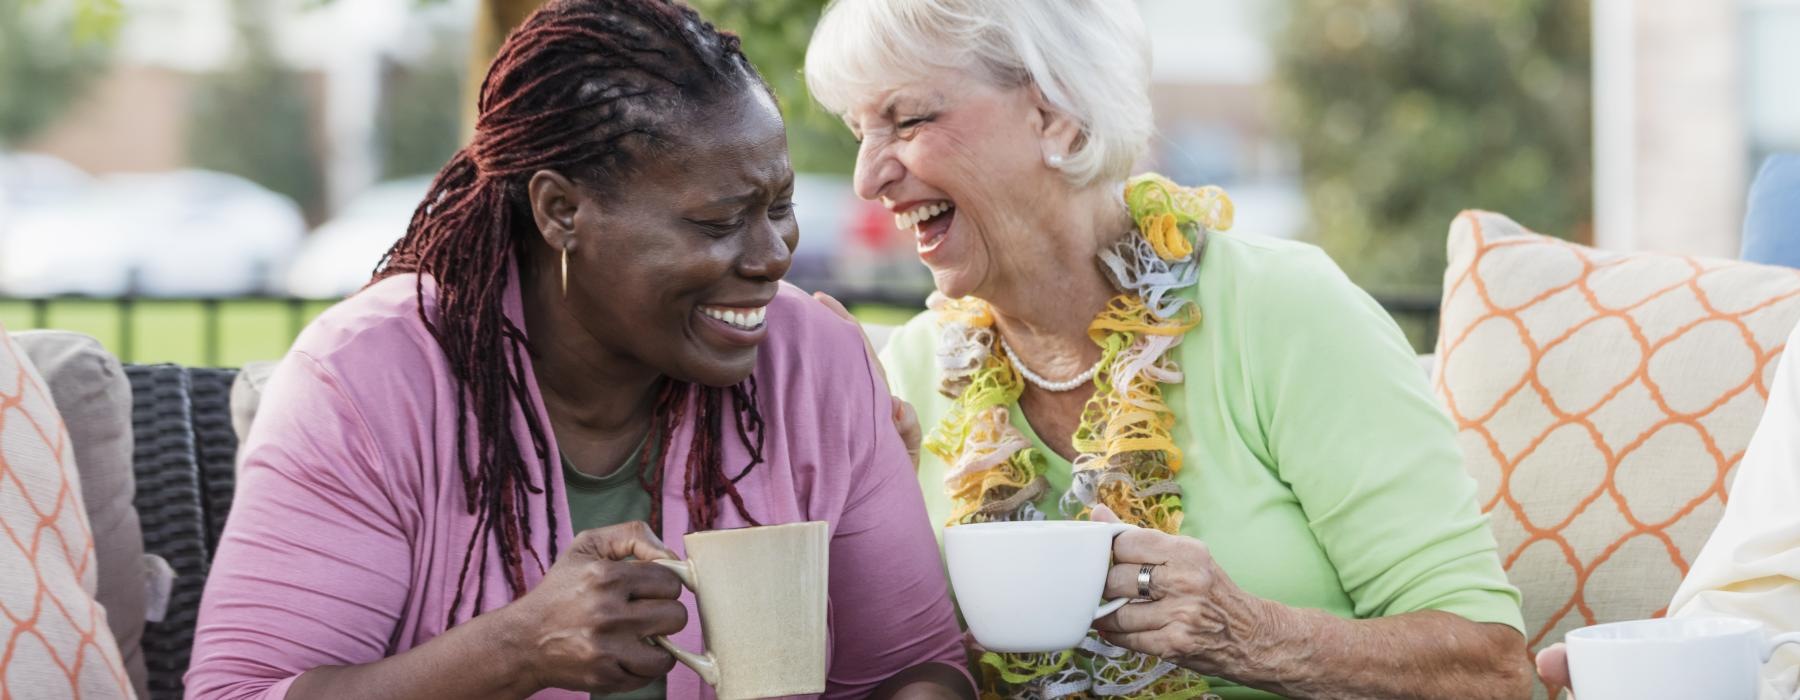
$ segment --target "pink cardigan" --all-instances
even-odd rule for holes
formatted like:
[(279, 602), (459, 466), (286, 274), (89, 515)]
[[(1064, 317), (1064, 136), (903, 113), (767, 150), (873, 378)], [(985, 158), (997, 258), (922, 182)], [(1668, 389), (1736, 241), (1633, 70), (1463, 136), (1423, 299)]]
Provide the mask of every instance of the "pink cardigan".
[[(235, 502), (208, 579), (186, 683), (189, 698), (282, 698), (297, 675), (317, 666), (369, 663), (420, 645), (442, 633), (474, 520), (466, 513), (453, 450), (458, 434), (452, 377), (437, 345), (416, 314), (414, 276), (391, 277), (331, 308), (304, 331), (271, 380), (244, 450)], [(738, 484), (750, 513), (766, 524), (815, 520), (831, 522), (829, 697), (861, 697), (898, 670), (935, 659), (962, 669), (964, 655), (932, 532), (907, 454), (889, 420), (889, 393), (873, 369), (857, 329), (786, 284), (768, 310), (769, 335), (755, 365), (766, 435), (765, 462)], [(681, 475), (693, 425), (689, 421), (674, 437), (662, 498), (664, 540), (678, 554), (688, 527)], [(560, 469), (551, 469), (557, 499), (530, 503), (535, 551), (548, 552), (546, 507), (555, 507), (559, 552), (572, 540)], [(469, 619), (478, 576), (486, 581), (485, 609), (497, 609), (509, 601), (497, 553), (489, 555), (487, 571), (471, 571), (459, 620)], [(713, 697), (693, 672), (680, 665), (668, 676), (670, 698)], [(690, 625), (674, 639), (688, 649), (703, 648), (692, 593), (687, 592)], [(727, 466), (749, 463), (739, 440), (725, 439), (722, 445)], [(517, 281), (507, 291), (506, 313), (523, 328)], [(587, 698), (586, 694), (548, 689), (533, 698)], [(743, 526), (734, 509), (724, 508), (720, 527)], [(548, 424), (535, 383), (529, 408)], [(542, 574), (527, 560), (527, 585), (535, 585)], [(525, 436), (523, 413), (514, 414), (514, 430)], [(531, 474), (540, 474), (536, 460), (526, 455)]]

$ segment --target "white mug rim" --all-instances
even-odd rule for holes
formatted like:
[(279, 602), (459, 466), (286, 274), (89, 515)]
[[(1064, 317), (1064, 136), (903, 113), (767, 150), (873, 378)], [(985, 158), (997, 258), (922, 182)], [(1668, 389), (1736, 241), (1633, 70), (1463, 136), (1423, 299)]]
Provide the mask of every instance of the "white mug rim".
[[(1762, 630), (1762, 623), (1752, 620), (1719, 616), (1720, 617), (1660, 618), (1612, 622), (1579, 628), (1566, 633), (1566, 642), (1621, 644), (1673, 643), (1733, 637)], [(1681, 629), (1682, 635), (1624, 636), (1645, 628), (1659, 630)]]
[(1027, 531), (1088, 530), (1117, 528), (1120, 524), (1096, 521), (1068, 520), (1034, 520), (1032, 521), (1002, 521), (966, 524), (945, 528), (944, 532), (948, 534), (954, 532), (971, 533), (994, 532)]

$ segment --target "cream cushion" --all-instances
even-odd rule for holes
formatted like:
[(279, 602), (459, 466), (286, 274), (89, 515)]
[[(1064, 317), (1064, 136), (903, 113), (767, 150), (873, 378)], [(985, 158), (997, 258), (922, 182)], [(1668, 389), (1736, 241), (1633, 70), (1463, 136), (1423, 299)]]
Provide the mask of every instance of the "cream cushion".
[(1615, 254), (1538, 235), (1497, 214), (1465, 211), (1451, 227), (1435, 387), (1459, 429), (1458, 440), (1489, 512), (1507, 573), (1522, 592), (1528, 640), (1533, 650), (1560, 640), (1569, 629), (1602, 622), (1660, 615), (1721, 515), (1730, 478), (1762, 413), (1776, 361), (1800, 314), (1800, 270), (1655, 253)]
[(74, 447), (44, 381), (17, 343), (0, 327), (0, 696), (39, 698), (122, 698), (134, 695), (104, 609), (95, 599), (98, 576), (94, 542), (84, 506)]

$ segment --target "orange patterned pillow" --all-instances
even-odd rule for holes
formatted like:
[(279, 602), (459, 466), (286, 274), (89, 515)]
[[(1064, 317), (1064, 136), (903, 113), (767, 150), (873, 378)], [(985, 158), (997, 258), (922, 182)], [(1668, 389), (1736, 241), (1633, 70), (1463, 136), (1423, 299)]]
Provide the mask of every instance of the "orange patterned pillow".
[(1528, 640), (1534, 652), (1574, 628), (1601, 622), (1661, 615), (1722, 512), (1728, 481), (1759, 419), (1783, 344), (1800, 317), (1800, 271), (1739, 262), (1650, 253), (1615, 254), (1540, 236), (1495, 213), (1464, 212), (1451, 227), (1435, 387), (1456, 423), (1467, 466), (1478, 482), (1509, 576), (1522, 591)]
[(33, 698), (128, 698), (134, 695), (101, 606), (95, 602), (96, 570), (94, 546), (79, 488), (79, 479), (68, 434), (51, 401), (46, 385), (15, 343), (0, 326), (0, 697)]

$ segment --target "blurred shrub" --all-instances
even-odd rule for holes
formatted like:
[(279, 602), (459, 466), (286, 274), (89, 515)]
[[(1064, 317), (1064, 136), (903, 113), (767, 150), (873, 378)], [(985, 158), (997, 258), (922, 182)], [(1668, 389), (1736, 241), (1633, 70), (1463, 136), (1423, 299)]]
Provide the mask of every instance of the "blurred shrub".
[(0, 150), (28, 140), (68, 109), (102, 73), (111, 54), (110, 40), (119, 18), (116, 0), (84, 0), (71, 6), (34, 0), (0, 0)]
[(203, 78), (196, 86), (192, 98), (187, 140), (189, 155), (195, 166), (237, 174), (294, 199), (307, 212), (309, 220), (318, 221), (323, 211), (323, 171), (312, 127), (311, 106), (320, 102), (299, 73), (282, 66), (269, 50), (267, 0), (234, 0), (239, 56), (233, 69)]
[(1283, 126), (1298, 146), (1314, 236), (1359, 283), (1378, 289), (1434, 288), (1442, 282), (1445, 231), (1456, 212), (1470, 208), (1494, 209), (1544, 233), (1584, 240), (1591, 225), (1590, 62), (1589, 2), (1563, 0), (1291, 0), (1284, 28), (1277, 37), (1278, 111)]
[(790, 150), (794, 169), (805, 172), (849, 173), (854, 163), (857, 145), (840, 120), (816, 105), (806, 89), (801, 72), (807, 43), (825, 5), (826, 0), (688, 0), (710, 21), (720, 28), (740, 34), (744, 52), (776, 91), (786, 120)]
[(467, 37), (454, 32), (443, 32), (434, 38), (432, 51), (418, 63), (389, 66), (385, 73), (378, 116), (377, 144), (382, 180), (433, 173), (443, 167), (461, 144), (463, 80), (467, 64)]

